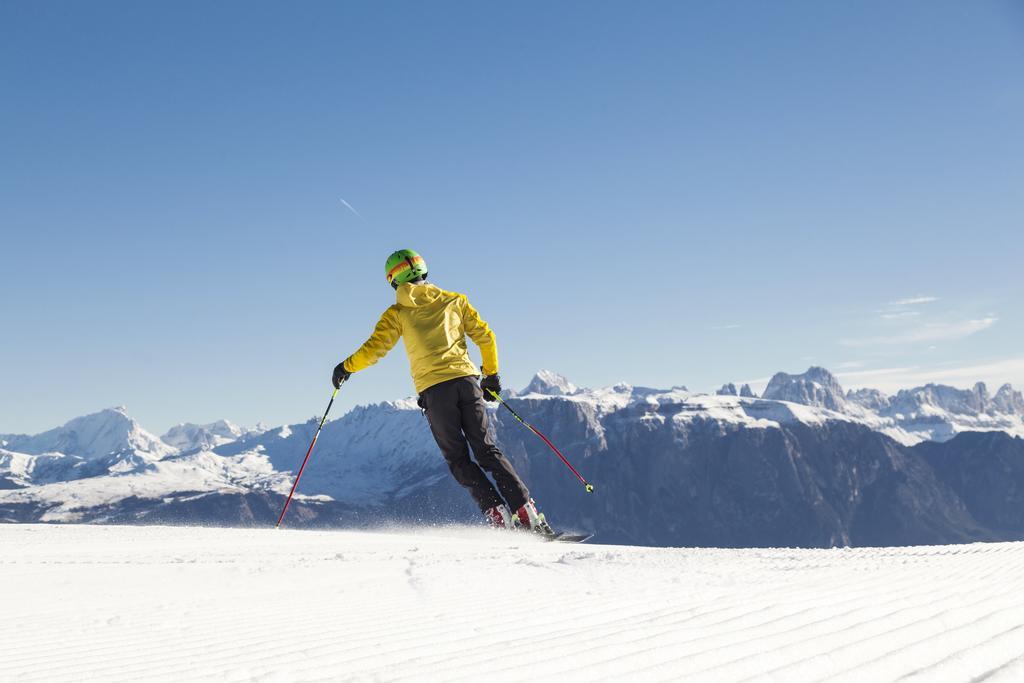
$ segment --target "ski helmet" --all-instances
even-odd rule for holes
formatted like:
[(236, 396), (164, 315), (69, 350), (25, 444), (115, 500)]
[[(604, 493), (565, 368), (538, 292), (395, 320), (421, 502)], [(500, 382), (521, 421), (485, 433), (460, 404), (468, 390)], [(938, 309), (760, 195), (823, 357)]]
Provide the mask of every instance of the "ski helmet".
[(391, 254), (386, 261), (385, 270), (386, 279), (396, 290), (399, 285), (427, 276), (428, 270), (425, 260), (415, 251), (408, 249), (402, 249)]

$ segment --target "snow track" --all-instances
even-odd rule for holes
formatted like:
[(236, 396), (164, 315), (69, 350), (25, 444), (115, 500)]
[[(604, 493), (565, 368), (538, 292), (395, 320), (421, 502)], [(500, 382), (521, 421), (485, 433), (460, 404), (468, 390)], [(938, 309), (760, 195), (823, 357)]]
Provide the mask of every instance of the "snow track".
[(552, 544), (517, 535), (461, 528), (364, 533), (145, 527), (0, 525), (0, 681), (122, 680), (455, 680), (594, 679), (752, 681), (875, 680), (1024, 681), (1024, 543), (904, 548), (817, 550), (707, 550)]

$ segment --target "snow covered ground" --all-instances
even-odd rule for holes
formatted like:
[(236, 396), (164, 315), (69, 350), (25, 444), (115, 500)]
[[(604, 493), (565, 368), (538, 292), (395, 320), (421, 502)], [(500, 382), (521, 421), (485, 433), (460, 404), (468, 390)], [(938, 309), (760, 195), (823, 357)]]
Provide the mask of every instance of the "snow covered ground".
[(0, 680), (231, 680), (603, 680), (853, 680), (1020, 681), (1024, 670), (1024, 543), (841, 550), (734, 550), (670, 549), (545, 543), (526, 536), (462, 528), (407, 530), (374, 533), (55, 525), (0, 525)]

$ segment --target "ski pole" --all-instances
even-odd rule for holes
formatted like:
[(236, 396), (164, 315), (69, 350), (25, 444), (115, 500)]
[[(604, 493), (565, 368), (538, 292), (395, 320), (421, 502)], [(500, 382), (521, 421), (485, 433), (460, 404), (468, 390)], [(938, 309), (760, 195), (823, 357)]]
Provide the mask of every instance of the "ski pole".
[(326, 410), (313, 437), (304, 459), (299, 469), (290, 492), (286, 500), (275, 525), (275, 529), (279, 528), (283, 520), (290, 503), (298, 485), (304, 469), (309, 459), (314, 446), (325, 423), (329, 412), (337, 395), (341, 385), (345, 382), (343, 380), (339, 384), (338, 388), (335, 388), (332, 394)]
[(585, 490), (589, 493), (594, 491), (594, 486), (585, 479), (573, 466), (554, 444), (543, 434), (536, 428), (525, 420), (497, 393), (490, 389), (486, 390), (499, 401), (513, 416), (518, 421), (533, 432), (536, 435), (555, 453), (574, 475), (584, 484)]

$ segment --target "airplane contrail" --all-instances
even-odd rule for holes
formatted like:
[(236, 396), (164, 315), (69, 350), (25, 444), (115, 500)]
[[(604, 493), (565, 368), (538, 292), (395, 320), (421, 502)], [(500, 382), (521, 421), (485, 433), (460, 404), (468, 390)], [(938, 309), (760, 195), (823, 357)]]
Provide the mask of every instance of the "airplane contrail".
[(355, 215), (360, 218), (362, 218), (358, 211), (350, 204), (343, 198), (339, 198), (340, 202)]

